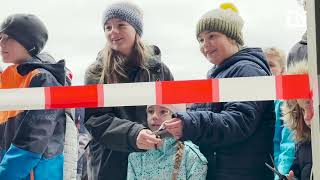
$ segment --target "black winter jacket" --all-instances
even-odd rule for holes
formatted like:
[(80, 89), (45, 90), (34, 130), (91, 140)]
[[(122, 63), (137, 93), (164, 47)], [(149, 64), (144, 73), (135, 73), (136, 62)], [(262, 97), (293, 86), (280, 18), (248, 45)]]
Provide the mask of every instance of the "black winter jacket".
[(294, 172), (295, 177), (299, 180), (310, 180), (311, 171), (312, 167), (312, 149), (310, 140), (305, 142), (303, 142), (296, 145), (296, 148), (295, 159), (290, 169)]
[[(208, 172), (207, 179), (222, 180), (233, 180), (237, 179), (252, 180), (273, 179), (273, 175), (271, 171), (266, 168), (264, 163), (269, 161), (269, 156), (273, 151), (273, 144), (274, 124), (275, 118), (273, 101), (253, 101), (249, 102), (229, 102), (217, 103), (195, 104), (191, 107), (191, 112), (181, 113), (175, 114), (182, 119), (184, 123), (183, 128), (183, 140), (190, 140), (199, 145), (201, 152), (208, 158)], [(267, 76), (271, 75), (269, 68), (261, 49), (255, 48), (244, 48), (226, 60), (221, 64), (212, 68), (208, 73), (208, 78), (227, 78), (238, 77), (261, 76)]]
[[(129, 152), (142, 151), (136, 147), (136, 139), (138, 134), (141, 130), (146, 128), (147, 123), (146, 116), (146, 106), (128, 106), (126, 107), (117, 107), (95, 108), (87, 108), (85, 111), (85, 125), (93, 138), (90, 147), (92, 172), (94, 180), (122, 180), (126, 179), (128, 159)], [(154, 55), (149, 60), (147, 65), (150, 75), (148, 73), (145, 69), (137, 68), (131, 72), (130, 78), (132, 82), (144, 82), (161, 80), (173, 80), (173, 76), (167, 66), (160, 61), (160, 52), (156, 47), (154, 50)], [(86, 84), (98, 84), (93, 80), (97, 77), (92, 77), (88, 71), (85, 78)], [(96, 63), (102, 62), (99, 56)], [(94, 64), (93, 66), (99, 66), (98, 64)]]

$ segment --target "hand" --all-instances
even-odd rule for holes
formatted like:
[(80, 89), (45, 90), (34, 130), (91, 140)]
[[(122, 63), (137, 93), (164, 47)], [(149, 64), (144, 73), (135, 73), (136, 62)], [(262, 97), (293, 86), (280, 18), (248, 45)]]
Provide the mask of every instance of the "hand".
[(176, 139), (179, 140), (182, 136), (183, 121), (181, 119), (177, 118), (174, 118), (165, 122), (165, 127), (168, 132)]
[(295, 180), (294, 176), (294, 172), (291, 170), (287, 176), (286, 176), (288, 180)]
[(162, 142), (162, 140), (158, 138), (148, 129), (144, 129), (140, 131), (137, 137), (137, 139), (136, 144), (139, 149), (149, 150), (150, 149), (154, 149), (156, 147), (160, 146)]

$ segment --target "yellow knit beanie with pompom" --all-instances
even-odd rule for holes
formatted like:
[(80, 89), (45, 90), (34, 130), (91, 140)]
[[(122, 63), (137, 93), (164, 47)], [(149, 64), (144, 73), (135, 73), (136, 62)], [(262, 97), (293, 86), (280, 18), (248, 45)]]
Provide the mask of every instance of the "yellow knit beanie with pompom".
[(219, 8), (209, 11), (202, 16), (198, 21), (197, 25), (196, 26), (196, 37), (198, 37), (200, 33), (206, 31), (210, 31), (219, 32), (224, 34), (228, 37), (235, 40), (238, 44), (243, 45), (244, 43), (243, 37), (242, 30), (244, 23), (243, 19), (239, 16), (238, 11), (238, 10), (234, 4), (230, 3), (222, 3)]

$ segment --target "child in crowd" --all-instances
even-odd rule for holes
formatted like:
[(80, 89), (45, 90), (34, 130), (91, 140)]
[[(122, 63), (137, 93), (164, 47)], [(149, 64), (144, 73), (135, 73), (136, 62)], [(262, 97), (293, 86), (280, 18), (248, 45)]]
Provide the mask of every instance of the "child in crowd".
[[(189, 141), (184, 142), (178, 141), (169, 136), (164, 138), (162, 145), (146, 152), (137, 152), (129, 154), (128, 163), (128, 171), (127, 178), (128, 180), (143, 179), (190, 179), (202, 180), (206, 179), (207, 169), (207, 161), (206, 159), (199, 150), (198, 147)], [(163, 124), (166, 120), (171, 119), (173, 112), (182, 112), (186, 110), (185, 105), (153, 105), (147, 107), (147, 115), (148, 127), (154, 132), (158, 132), (158, 130), (163, 128)]]
[[(284, 102), (280, 100), (276, 100), (275, 103), (276, 122), (275, 123), (275, 132), (273, 141), (274, 143), (274, 159), (275, 165), (279, 172), (283, 174), (288, 174), (291, 166), (294, 159), (294, 155), (295, 145), (293, 138), (293, 134), (291, 130), (284, 126), (283, 119), (280, 106), (281, 107)], [(264, 49), (264, 54), (265, 54), (272, 73), (274, 76), (281, 75), (285, 72), (286, 60), (285, 53), (281, 50), (274, 47)], [(277, 180), (280, 178), (275, 174), (275, 180)]]
[[(64, 140), (66, 121), (65, 109), (56, 109), (54, 110), (24, 110), (0, 111), (0, 151), (4, 152), (0, 156), (0, 179), (16, 180), (35, 179), (42, 179), (59, 180), (63, 179), (63, 166), (64, 158), (63, 154), (64, 146)], [(39, 54), (46, 44), (48, 37), (48, 33), (46, 27), (40, 19), (34, 15), (30, 14), (15, 14), (6, 18), (0, 27), (0, 49), (3, 62), (12, 64), (5, 69), (0, 75), (0, 89), (58, 86), (64, 86), (66, 82), (65, 64), (63, 60), (54, 64), (42, 62), (50, 62), (51, 56), (44, 55)], [(5, 102), (11, 99), (4, 99)]]

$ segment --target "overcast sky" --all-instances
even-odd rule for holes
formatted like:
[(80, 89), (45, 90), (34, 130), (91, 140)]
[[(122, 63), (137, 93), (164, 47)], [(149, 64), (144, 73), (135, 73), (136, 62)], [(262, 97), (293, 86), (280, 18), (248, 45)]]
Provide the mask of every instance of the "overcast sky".
[[(245, 21), (244, 32), (245, 45), (252, 47), (263, 47), (276, 46), (288, 52), (295, 42), (299, 41), (306, 28), (306, 18), (302, 6), (295, 0), (231, 0), (227, 1), (215, 0), (130, 0), (140, 6), (144, 13), (144, 28), (143, 39), (146, 43), (158, 45), (162, 52), (162, 61), (168, 65), (177, 80), (200, 79), (204, 79), (207, 71), (212, 65), (200, 54), (198, 42), (195, 37), (195, 25), (200, 16), (210, 10), (218, 7), (221, 2), (232, 2), (239, 8), (239, 13)], [(30, 0), (26, 1), (16, 0), (5, 0), (1, 3), (0, 10), (0, 18), (1, 22), (9, 15), (15, 13), (31, 13), (37, 15), (43, 20), (47, 27), (49, 32), (49, 39), (44, 51), (48, 52), (58, 59), (65, 59), (68, 67), (74, 73), (73, 85), (79, 85), (83, 84), (83, 78), (86, 67), (94, 61), (98, 51), (102, 49), (105, 43), (104, 35), (101, 22), (102, 13), (109, 3), (118, 2), (115, 0)], [(1, 61), (0, 66), (6, 67)]]

